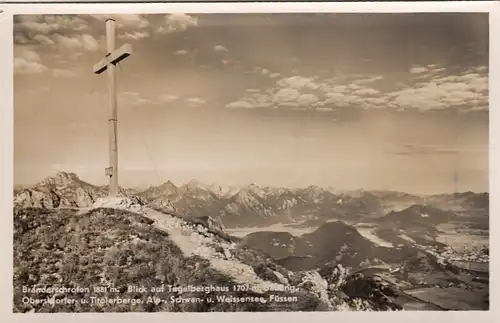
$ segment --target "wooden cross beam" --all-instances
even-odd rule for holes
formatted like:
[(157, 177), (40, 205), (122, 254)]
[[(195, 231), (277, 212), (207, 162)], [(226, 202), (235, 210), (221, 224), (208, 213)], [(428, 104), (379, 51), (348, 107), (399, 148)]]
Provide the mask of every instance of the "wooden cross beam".
[(107, 70), (108, 65), (111, 64), (115, 66), (121, 61), (131, 55), (132, 51), (132, 48), (130, 44), (124, 44), (119, 48), (110, 53), (98, 63), (94, 65), (94, 73), (99, 74), (100, 74), (106, 70)]
[(110, 177), (109, 190), (109, 196), (118, 196), (118, 155), (117, 132), (117, 124), (118, 120), (116, 90), (116, 64), (131, 55), (132, 51), (131, 45), (126, 44), (115, 50), (115, 21), (112, 19), (106, 19), (107, 56), (93, 67), (93, 73), (100, 74), (107, 70), (108, 74), (108, 86), (110, 98), (110, 105), (108, 121), (109, 133), (109, 158), (110, 166), (105, 171), (106, 175)]

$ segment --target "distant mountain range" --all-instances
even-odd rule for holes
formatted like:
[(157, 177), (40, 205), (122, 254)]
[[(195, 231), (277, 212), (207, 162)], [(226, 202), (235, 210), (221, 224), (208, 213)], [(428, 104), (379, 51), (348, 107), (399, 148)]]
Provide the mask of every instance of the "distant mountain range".
[[(468, 192), (455, 194), (446, 194), (423, 197), (400, 192), (382, 191), (366, 191), (338, 192), (312, 185), (306, 188), (285, 188), (263, 187), (253, 184), (242, 187), (231, 187), (225, 188), (215, 185), (207, 185), (194, 180), (185, 185), (177, 186), (170, 181), (141, 191), (120, 188), (120, 194), (127, 196), (137, 198), (154, 207), (188, 216), (210, 216), (221, 220), (225, 227), (231, 228), (253, 226), (258, 227), (278, 223), (297, 223), (308, 220), (321, 222), (332, 219), (359, 221), (383, 217), (392, 210), (400, 211), (415, 204), (425, 203), (457, 210), (487, 210), (489, 206), (489, 194)], [(82, 181), (76, 174), (62, 172), (44, 180), (32, 187), (15, 191), (14, 202), (15, 206), (56, 208), (61, 207), (88, 207), (98, 198), (107, 195), (107, 186), (96, 186)], [(387, 217), (398, 217), (396, 213)]]

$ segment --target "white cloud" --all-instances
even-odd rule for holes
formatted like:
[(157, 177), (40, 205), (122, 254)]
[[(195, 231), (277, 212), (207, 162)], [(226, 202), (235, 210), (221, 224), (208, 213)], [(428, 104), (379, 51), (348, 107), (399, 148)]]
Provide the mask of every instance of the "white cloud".
[(51, 26), (44, 22), (37, 22), (27, 21), (21, 23), (21, 26), (28, 30), (38, 32), (43, 34), (47, 34), (53, 30)]
[(319, 101), (319, 97), (313, 94), (301, 94), (297, 99), (297, 103), (302, 106), (309, 106)]
[[(226, 107), (231, 108), (240, 108), (244, 109), (257, 108), (266, 108), (275, 107), (279, 104), (283, 104), (284, 101), (276, 100), (278, 101), (273, 101), (273, 97), (269, 94), (263, 94), (252, 91), (247, 92), (248, 95), (240, 100), (227, 104)], [(254, 89), (249, 89), (252, 90)]]
[(255, 108), (255, 105), (247, 101), (241, 100), (242, 101), (238, 101), (232, 102), (226, 105), (227, 108), (235, 108), (246, 109), (250, 109)]
[(354, 103), (358, 102), (359, 98), (358, 96), (346, 94), (331, 92), (325, 94), (327, 98), (325, 100), (327, 104), (332, 104), (339, 107), (348, 107)]
[[(249, 108), (258, 107), (276, 107), (294, 109), (312, 109), (319, 108), (319, 111), (331, 111), (331, 109), (344, 108), (379, 109), (388, 108), (398, 110), (416, 109), (420, 111), (452, 109), (475, 111), (487, 110), (488, 106), (488, 76), (483, 72), (487, 69), (479, 67), (466, 69), (462, 74), (454, 75), (448, 75), (432, 73), (432, 71), (442, 69), (436, 65), (425, 68), (427, 77), (412, 86), (401, 83), (395, 84), (400, 88), (392, 92), (383, 92), (379, 88), (365, 86), (384, 78), (379, 76), (362, 77), (350, 83), (346, 82), (347, 78), (332, 78), (322, 79), (317, 77), (295, 76), (279, 79), (274, 87), (258, 90), (248, 89), (242, 98), (227, 105), (227, 107)], [(263, 68), (255, 68), (253, 72), (262, 73)], [(411, 77), (407, 83), (409, 84), (415, 78)], [(422, 68), (419, 72), (424, 73)]]
[[(316, 77), (293, 76), (278, 80), (275, 87), (261, 90), (259, 95), (255, 89), (248, 89), (246, 95), (241, 99), (228, 105), (228, 107), (238, 107), (242, 108), (261, 107), (274, 107), (287, 108), (295, 110), (300, 109), (313, 109), (317, 107), (322, 107), (329, 108), (328, 105), (333, 105), (336, 107), (346, 107), (354, 104), (357, 106), (369, 106), (380, 105), (386, 101), (376, 97), (380, 94), (378, 90), (361, 86), (353, 83), (345, 85), (339, 85), (337, 79), (323, 79), (321, 80)], [(382, 79), (381, 77), (365, 77), (358, 83), (363, 84), (373, 82)], [(262, 73), (267, 70), (260, 68), (255, 68), (253, 72)], [(325, 111), (331, 111), (326, 108)]]
[(58, 69), (60, 68), (51, 69), (43, 64), (39, 54), (34, 51), (28, 47), (15, 47), (14, 69), (16, 74), (38, 74), (42, 73), (46, 71), (50, 71), (53, 76), (58, 77), (75, 77), (78, 75), (76, 73), (67, 69)]
[(147, 19), (141, 16), (141, 15), (134, 14), (131, 14), (127, 15), (120, 15), (115, 18), (117, 22), (118, 23), (125, 26), (129, 26), (133, 27), (140, 28), (140, 29), (148, 27), (150, 25)]
[(424, 67), (417, 66), (413, 66), (415, 67), (410, 68), (409, 72), (412, 74), (418, 74), (423, 73), (428, 71), (428, 69)]
[(72, 36), (73, 37), (65, 36), (58, 34), (54, 34), (53, 39), (56, 42), (61, 46), (68, 49), (83, 49), (89, 51), (97, 51), (99, 48), (99, 44), (96, 39), (92, 36), (88, 34)]
[(298, 90), (291, 88), (283, 88), (279, 90), (273, 95), (273, 102), (277, 103), (281, 103), (286, 102), (295, 101), (299, 98), (301, 94)]
[(178, 55), (179, 56), (188, 54), (188, 51), (186, 50), (179, 50), (175, 52), (174, 51), (174, 55)]
[(312, 88), (316, 88), (316, 84), (313, 83), (313, 79), (311, 78), (299, 76), (294, 76), (282, 79), (277, 82), (277, 85), (283, 87), (288, 87), (296, 89), (299, 89), (307, 86)]
[(164, 34), (172, 32), (180, 31), (184, 31), (191, 27), (195, 27), (198, 26), (198, 18), (190, 16), (186, 14), (178, 13), (170, 14), (165, 17), (165, 25), (160, 27), (157, 32)]
[(485, 109), (488, 105), (488, 78), (477, 73), (469, 73), (460, 75), (450, 75), (443, 77), (436, 77), (426, 82), (422, 83), (412, 88), (409, 87), (395, 92), (389, 93), (388, 97), (392, 98), (391, 106), (395, 108), (410, 109), (416, 109), (424, 111), (429, 110), (440, 110), (444, 109), (464, 107), (468, 109)]
[(341, 93), (347, 92), (349, 90), (348, 86), (344, 85), (335, 85), (337, 86), (329, 87), (323, 87), (323, 88), (326, 92)]
[(367, 98), (364, 99), (364, 100), (369, 106), (374, 107), (384, 107), (387, 103), (388, 102), (387, 98), (379, 97), (375, 98), (371, 97)]
[(58, 77), (71, 78), (79, 76), (74, 72), (70, 70), (66, 69), (53, 69), (52, 72), (53, 76)]
[(221, 45), (218, 45), (214, 46), (214, 51), (219, 52), (227, 52), (228, 50), (227, 48)]
[(41, 60), (39, 54), (37, 53), (33, 50), (28, 48), (23, 47), (19, 48), (20, 47), (16, 48), (15, 47), (15, 51), (14, 56), (18, 58), (22, 58), (32, 62), (40, 62)]
[(200, 98), (194, 97), (193, 98), (189, 98), (186, 100), (189, 104), (193, 105), (198, 106), (202, 105), (206, 103), (206, 100)]
[(161, 96), (160, 94), (159, 100), (162, 102), (170, 102), (175, 100), (179, 98), (178, 96), (171, 94), (162, 94)]
[(134, 106), (138, 106), (155, 104), (157, 103), (153, 100), (148, 98), (139, 97), (135, 97), (133, 98), (135, 99), (130, 102), (129, 103)]
[(149, 37), (150, 36), (148, 32), (143, 32), (136, 31), (132, 32), (126, 32), (117, 36), (121, 39), (132, 40), (138, 40)]
[(52, 38), (62, 46), (66, 48), (75, 49), (80, 49), (82, 46), (81, 39), (77, 37), (70, 37), (64, 36), (60, 34), (55, 34)]
[(42, 34), (47, 34), (64, 29), (74, 31), (80, 31), (88, 29), (88, 25), (86, 21), (80, 17), (68, 15), (23, 15), (19, 17), (19, 21), (15, 24), (19, 29)]
[(355, 81), (352, 83), (359, 85), (363, 84), (372, 83), (383, 79), (383, 77), (381, 76), (380, 76), (369, 77), (371, 78), (360, 79)]
[(14, 74), (37, 74), (47, 71), (48, 67), (42, 64), (39, 54), (29, 48), (23, 47), (15, 47), (14, 58)]
[[(276, 72), (272, 72), (272, 71), (266, 68), (258, 67), (256, 67), (251, 70), (252, 73), (256, 73), (270, 78), (271, 79), (275, 79), (281, 76), (281, 74)], [(286, 83), (287, 82), (286, 80), (282, 80), (282, 82)], [(291, 81), (293, 82), (293, 78)], [(285, 84), (284, 86), (286, 86)]]
[(41, 34), (34, 36), (34, 38), (33, 39), (37, 41), (41, 44), (52, 45), (56, 44), (55, 43), (53, 40), (46, 36)]
[(121, 92), (122, 95), (136, 97), (140, 95), (138, 92), (130, 91), (124, 91), (126, 92)]
[(348, 85), (347, 88), (351, 90), (358, 90), (363, 89), (363, 87), (355, 83), (352, 83)]
[(25, 58), (14, 58), (14, 73), (17, 74), (38, 74), (46, 71), (48, 68), (44, 65), (36, 61), (30, 61)]
[[(87, 21), (78, 16), (66, 15), (43, 15), (44, 19), (49, 25), (53, 26), (54, 30), (63, 29), (77, 31), (87, 30), (89, 27)], [(55, 29), (54, 26), (59, 26)]]
[(380, 91), (370, 88), (361, 88), (363, 89), (358, 89), (352, 92), (353, 95), (376, 95), (380, 93)]
[(280, 102), (276, 105), (282, 108), (297, 109), (301, 108), (308, 109), (305, 107), (299, 107), (299, 106), (298, 102)]
[(118, 100), (123, 103), (120, 104), (135, 106), (133, 107), (148, 105), (155, 105), (159, 103), (158, 101), (152, 98), (143, 97), (140, 92), (130, 91), (124, 91), (119, 94), (118, 99)]
[(14, 43), (17, 44), (25, 44), (29, 41), (28, 40), (24, 35), (20, 34), (16, 34), (15, 36), (14, 34)]
[(314, 109), (317, 111), (320, 112), (330, 112), (334, 111), (333, 108), (318, 107)]
[(86, 50), (89, 51), (96, 51), (99, 49), (99, 45), (96, 39), (92, 36), (88, 34), (85, 34), (81, 36), (82, 47)]

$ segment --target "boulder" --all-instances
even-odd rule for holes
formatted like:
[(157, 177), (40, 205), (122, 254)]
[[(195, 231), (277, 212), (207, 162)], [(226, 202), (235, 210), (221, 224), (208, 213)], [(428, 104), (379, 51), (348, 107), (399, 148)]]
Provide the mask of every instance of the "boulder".
[(328, 290), (328, 282), (323, 278), (320, 275), (317, 271), (305, 271), (302, 276), (302, 282), (298, 286), (316, 294), (321, 300), (327, 304), (332, 305), (329, 299)]

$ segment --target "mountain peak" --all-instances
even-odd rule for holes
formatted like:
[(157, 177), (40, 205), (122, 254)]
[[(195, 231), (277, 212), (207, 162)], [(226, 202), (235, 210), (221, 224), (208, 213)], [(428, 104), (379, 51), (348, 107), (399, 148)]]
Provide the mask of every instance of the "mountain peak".
[(328, 230), (333, 232), (337, 231), (342, 232), (357, 231), (354, 227), (349, 225), (343, 221), (339, 220), (335, 220), (337, 221), (329, 221), (320, 226), (323, 230)]
[(324, 191), (324, 189), (316, 185), (311, 185), (307, 187), (306, 190), (307, 191)]
[(245, 194), (256, 195), (254, 196), (262, 197), (265, 195), (264, 191), (261, 187), (254, 183), (253, 183), (245, 187), (243, 187), (240, 191), (240, 193)]
[(178, 188), (176, 187), (174, 183), (169, 180), (168, 181), (156, 187), (151, 187), (148, 189), (158, 189), (162, 191), (167, 194), (171, 194), (177, 191)]
[(198, 180), (194, 179), (190, 180), (185, 186), (186, 188), (191, 189), (199, 188), (202, 184)]
[(79, 176), (72, 172), (66, 172), (62, 171), (64, 172), (58, 172), (55, 176), (55, 178), (59, 179), (70, 180), (79, 180)]
[[(16, 196), (14, 203), (16, 206), (27, 207), (42, 207), (47, 208), (70, 207), (88, 207), (93, 204), (96, 198), (107, 195), (106, 187), (99, 186), (95, 186), (81, 180), (75, 173), (67, 172), (59, 172), (53, 176), (48, 177), (38, 183), (33, 187)], [(123, 195), (123, 189), (119, 187), (119, 193)]]
[(76, 182), (80, 182), (80, 178), (75, 173), (62, 171), (55, 174), (54, 176), (48, 177), (43, 180), (36, 185), (37, 186), (55, 185), (58, 186), (66, 186), (72, 183)]
[(173, 188), (177, 188), (175, 184), (172, 181), (168, 180), (168, 181), (162, 184), (161, 186)]
[(392, 211), (381, 219), (387, 220), (394, 221), (401, 223), (423, 223), (432, 224), (432, 225), (446, 222), (450, 220), (456, 216), (452, 211), (443, 210), (432, 206), (417, 204), (415, 204), (401, 211)]

